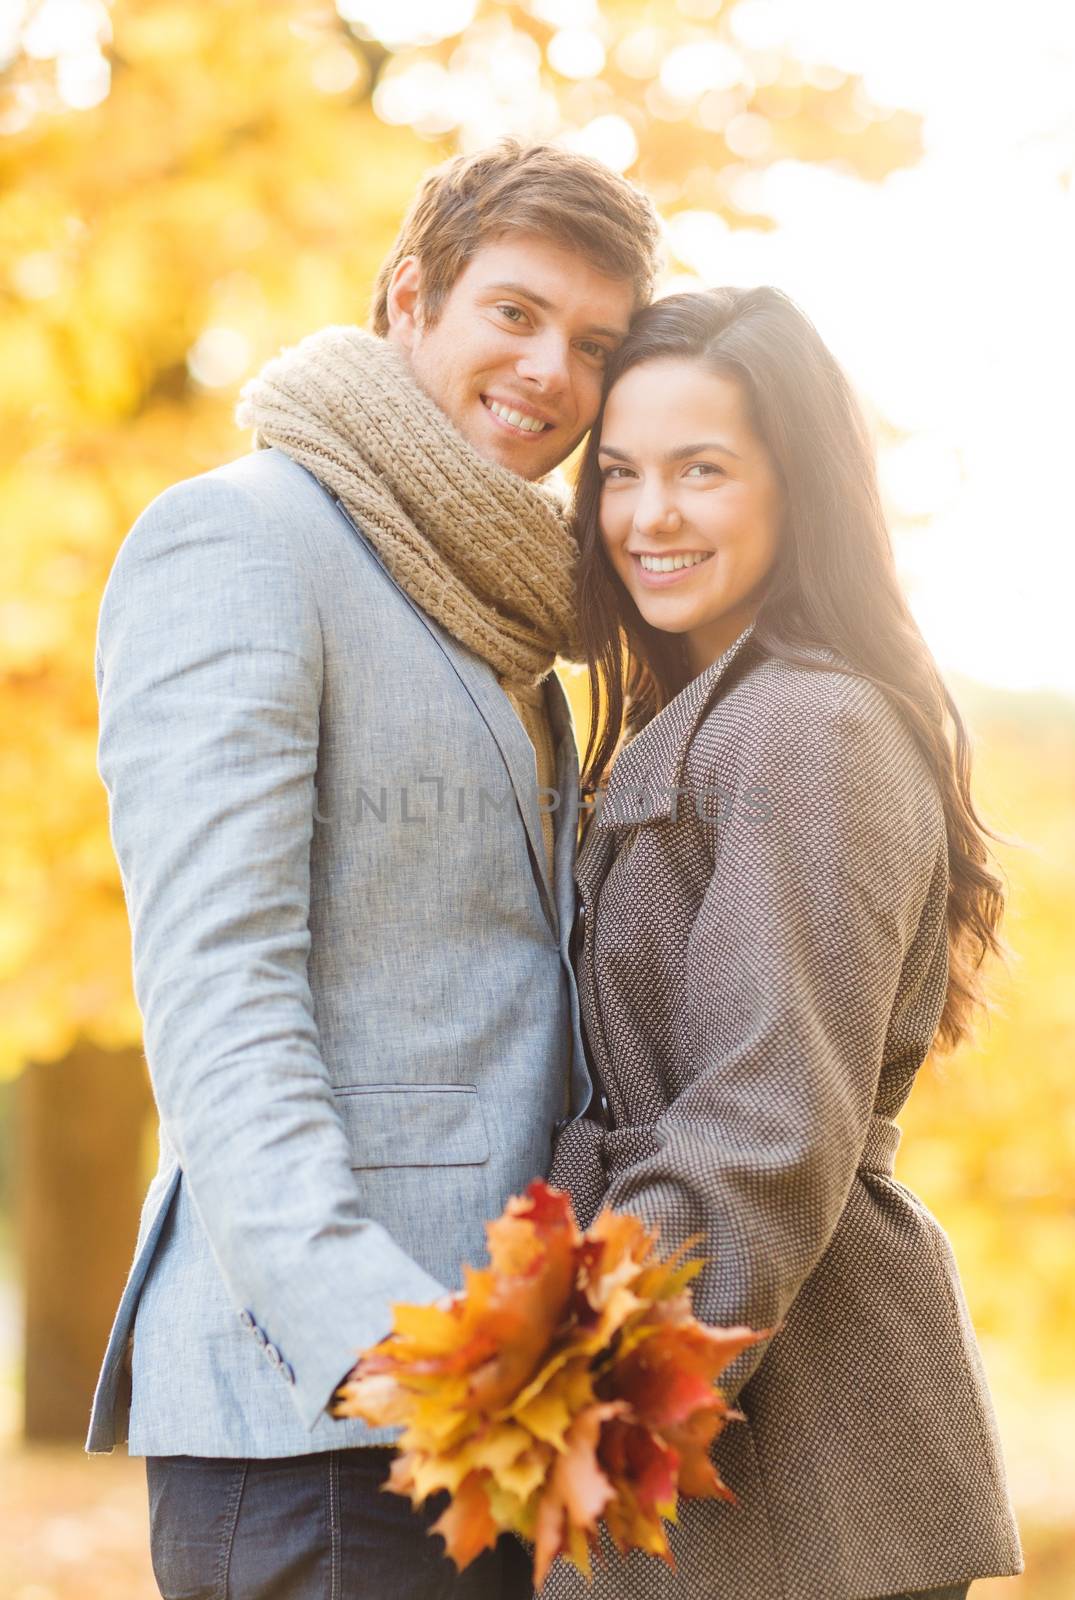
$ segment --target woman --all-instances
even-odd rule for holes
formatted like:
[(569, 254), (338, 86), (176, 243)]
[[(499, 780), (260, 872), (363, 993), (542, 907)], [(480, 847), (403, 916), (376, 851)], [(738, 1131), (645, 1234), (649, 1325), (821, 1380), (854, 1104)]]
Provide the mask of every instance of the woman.
[(561, 1134), (551, 1181), (570, 1190), (582, 1225), (605, 1203), (657, 1223), (665, 1246), (701, 1233), (708, 1264), (695, 1289), (695, 1311), (709, 1322), (778, 1330), (732, 1369), (728, 1386), (745, 1416), (718, 1441), (717, 1462), (739, 1505), (687, 1501), (672, 1539), (678, 1571), (611, 1552), (591, 1591), (561, 1562), (542, 1593), (551, 1600), (588, 1593), (598, 1600), (862, 1600), (912, 1592), (961, 1597), (973, 1577), (1018, 1572), (1021, 1562), (990, 1404), (950, 1248), (940, 1226), (892, 1174), (897, 1114), (931, 1045), (957, 1043), (979, 998), (978, 964), (994, 948), (1002, 898), (969, 795), (966, 734), (897, 585), (863, 423), (844, 376), (806, 318), (776, 290), (679, 294), (642, 312), (609, 371), (607, 398), (580, 475), (581, 613), (597, 724), (587, 753), (587, 781), (602, 785), (624, 725), (630, 739), (614, 764), (580, 858), (579, 974), (598, 1107)]

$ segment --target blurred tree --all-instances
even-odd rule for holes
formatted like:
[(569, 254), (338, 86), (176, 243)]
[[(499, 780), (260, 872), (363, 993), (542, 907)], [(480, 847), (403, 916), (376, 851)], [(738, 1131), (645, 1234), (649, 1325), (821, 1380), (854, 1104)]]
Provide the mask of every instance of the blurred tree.
[[(23, 1269), (25, 1337), (25, 1435), (33, 1441), (83, 1437), (97, 1372), (126, 1274), (145, 1186), (145, 1172), (136, 1141), (152, 1103), (137, 1049), (105, 1052), (83, 1040), (62, 1061), (30, 1064), (18, 1080), (19, 1170), (18, 1233)], [(108, 1130), (119, 1129), (120, 1146)]]
[[(861, 86), (822, 64), (794, 61), (753, 2), (589, 0), (393, 0), (233, 0), (225, 6), (181, 0), (25, 0), (0, 21), (0, 365), (11, 378), (0, 404), (6, 460), (0, 480), (0, 703), (7, 733), (0, 772), (9, 812), (0, 848), (0, 1073), (70, 1057), (70, 1080), (40, 1079), (31, 1093), (30, 1260), (60, 1286), (72, 1280), (83, 1241), (62, 1220), (75, 1214), (114, 1259), (94, 1268), (101, 1283), (123, 1275), (131, 1223), (118, 1227), (105, 1182), (91, 1184), (65, 1153), (59, 1130), (80, 1106), (103, 1173), (135, 1170), (146, 1095), (101, 1095), (112, 1052), (136, 1049), (140, 1023), (130, 988), (129, 931), (95, 764), (94, 628), (100, 594), (121, 537), (142, 507), (170, 481), (212, 467), (246, 447), (230, 420), (237, 384), (281, 345), (326, 322), (362, 320), (375, 271), (417, 180), (436, 159), (501, 135), (560, 136), (648, 184), (668, 215), (694, 218), (675, 238), (686, 267), (700, 225), (765, 220), (757, 215), (757, 176), (780, 157), (836, 160), (873, 179), (918, 155), (915, 119), (868, 105)], [(30, 1295), (30, 1394), (39, 1396), (47, 1338), (74, 1351), (84, 1309), (77, 1295), (49, 1294), (44, 1283)], [(68, 1407), (66, 1427), (80, 1433), (84, 1418), (78, 1399)]]

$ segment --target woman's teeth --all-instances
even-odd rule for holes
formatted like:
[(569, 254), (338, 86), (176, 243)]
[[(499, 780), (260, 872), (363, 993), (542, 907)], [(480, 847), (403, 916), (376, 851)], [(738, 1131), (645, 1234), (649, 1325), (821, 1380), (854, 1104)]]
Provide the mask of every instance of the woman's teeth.
[(650, 572), (669, 572), (696, 565), (710, 558), (713, 552), (705, 552), (665, 557), (641, 555), (640, 560), (643, 570)]
[(548, 425), (539, 419), (522, 414), (490, 399), (485, 399), (484, 403), (488, 409), (503, 420), (513, 426), (529, 432), (543, 432)]

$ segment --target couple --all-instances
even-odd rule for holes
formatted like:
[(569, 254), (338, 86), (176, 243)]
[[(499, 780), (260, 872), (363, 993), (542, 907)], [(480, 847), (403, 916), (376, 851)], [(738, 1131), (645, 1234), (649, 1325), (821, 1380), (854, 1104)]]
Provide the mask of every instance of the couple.
[[(969, 794), (962, 726), (896, 584), (863, 425), (844, 378), (808, 321), (776, 290), (716, 290), (650, 303), (659, 230), (646, 197), (593, 162), (554, 148), (504, 145), (440, 169), (422, 186), (377, 284), (372, 334), (330, 327), (269, 364), (243, 397), (259, 450), (161, 496), (119, 551), (99, 629), (100, 761), (132, 925), (135, 982), (161, 1124), (161, 1154), (94, 1404), (88, 1447), (146, 1456), (155, 1572), (168, 1600), (457, 1600), (530, 1594), (526, 1556), (508, 1539), (457, 1577), (419, 1514), (380, 1489), (390, 1438), (325, 1412), (358, 1352), (387, 1334), (393, 1302), (436, 1300), (484, 1257), (483, 1225), (538, 1174), (569, 1190), (583, 1226), (605, 1202), (659, 1225), (665, 1245), (704, 1235), (698, 1315), (780, 1331), (732, 1369), (730, 1388), (745, 1416), (717, 1442), (719, 1469), (740, 1503), (686, 1502), (673, 1541), (679, 1570), (613, 1554), (595, 1576), (597, 1600), (859, 1600), (917, 1592), (961, 1596), (973, 1577), (1018, 1571), (1019, 1558), (988, 1395), (945, 1235), (892, 1173), (897, 1113), (931, 1044), (964, 1032), (1001, 905)], [(593, 808), (574, 883), (580, 790), (571, 723), (551, 666), (559, 653), (588, 661), (596, 717), (583, 780)], [(572, 521), (545, 480), (590, 430)], [(588, 1592), (562, 1563), (543, 1591), (554, 1600)]]

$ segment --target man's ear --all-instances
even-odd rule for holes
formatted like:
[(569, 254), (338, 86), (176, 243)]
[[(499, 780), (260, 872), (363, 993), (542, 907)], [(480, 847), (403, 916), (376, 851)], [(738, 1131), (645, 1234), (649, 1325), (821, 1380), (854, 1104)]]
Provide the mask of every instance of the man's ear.
[(409, 352), (413, 347), (420, 325), (419, 301), (421, 286), (421, 267), (416, 255), (407, 255), (399, 261), (393, 271), (387, 291), (386, 310), (388, 322), (388, 338)]

